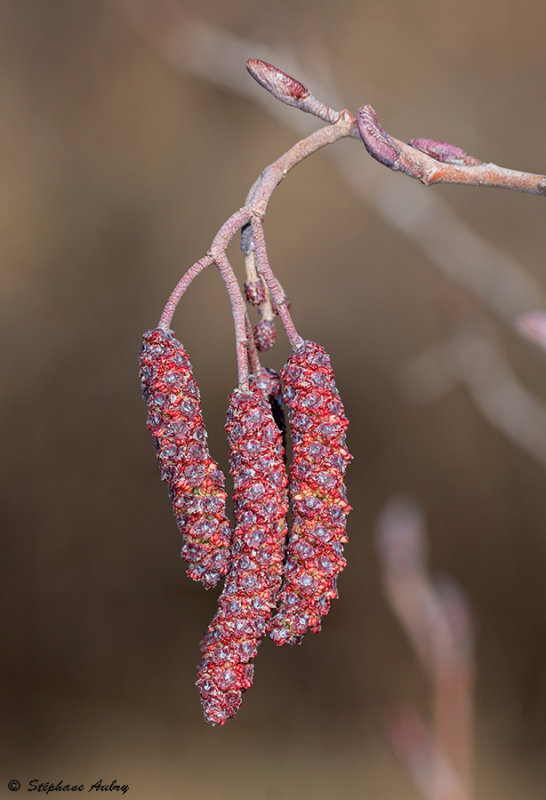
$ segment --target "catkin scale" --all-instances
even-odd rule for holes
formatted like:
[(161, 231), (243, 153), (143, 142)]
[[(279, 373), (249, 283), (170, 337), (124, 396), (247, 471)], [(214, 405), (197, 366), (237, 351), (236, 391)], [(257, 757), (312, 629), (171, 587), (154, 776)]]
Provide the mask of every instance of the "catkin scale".
[(170, 331), (159, 328), (144, 333), (143, 343), (139, 356), (142, 391), (149, 410), (148, 427), (153, 436), (162, 479), (167, 482), (178, 527), (183, 537), (182, 557), (188, 562), (187, 574), (194, 580), (201, 581), (206, 588), (211, 588), (228, 570), (230, 554), (231, 528), (225, 514), (226, 493), (224, 489), (224, 476), (210, 455), (207, 444), (207, 436), (200, 409), (200, 395), (186, 351)]
[(281, 433), (273, 418), (268, 400), (262, 388), (253, 381), (248, 392), (237, 390), (231, 395), (226, 425), (230, 448), (230, 469), (234, 484), (234, 511), (236, 526), (232, 550), (233, 560), (219, 602), (218, 610), (202, 641), (202, 662), (199, 670), (198, 681), (205, 718), (213, 724), (223, 725), (227, 719), (234, 716), (241, 702), (242, 693), (252, 684), (254, 659), (260, 641), (266, 633), (268, 623), (281, 585), (284, 548), (287, 534), (285, 518), (288, 509), (287, 488)]
[(345, 445), (345, 433), (348, 425), (335, 383), (329, 359), (324, 349), (316, 343), (308, 341), (290, 357), (281, 374), (284, 384), (283, 398), (288, 408), (290, 430), (293, 444), (293, 458), (290, 473), (290, 491), (293, 521), (287, 548), (282, 589), (279, 594), (279, 606), (269, 625), (270, 636), (278, 645), (299, 642), (306, 632), (319, 632), (322, 618), (328, 612), (331, 600), (337, 597), (336, 578), (346, 565), (343, 555), (343, 544), (346, 540), (346, 518), (350, 508), (347, 502), (343, 478), (346, 466), (351, 457)]

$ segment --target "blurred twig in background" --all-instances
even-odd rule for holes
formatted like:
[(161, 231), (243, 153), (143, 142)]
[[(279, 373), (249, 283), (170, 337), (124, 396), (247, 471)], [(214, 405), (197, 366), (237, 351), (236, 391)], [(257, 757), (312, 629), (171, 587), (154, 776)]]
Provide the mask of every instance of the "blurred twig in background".
[(376, 541), (386, 595), (391, 608), (401, 625), (429, 681), (432, 704), (432, 720), (429, 728), (414, 709), (403, 708), (390, 715), (386, 725), (387, 735), (394, 750), (406, 765), (416, 785), (427, 800), (469, 800), (472, 796), (473, 696), (473, 649), (471, 616), (461, 590), (450, 580), (433, 581), (427, 569), (422, 509), (413, 501), (403, 497), (394, 497), (385, 506), (377, 522)]
[(534, 343), (543, 350), (546, 350), (546, 312), (542, 311), (530, 311), (520, 315), (516, 321), (516, 326), (520, 332), (524, 336)]
[(474, 402), (487, 421), (503, 434), (508, 440), (544, 468), (546, 468), (546, 409), (540, 401), (523, 386), (513, 372), (491, 332), (481, 324), (479, 328), (459, 328), (450, 339), (431, 348), (407, 363), (400, 378), (402, 389), (406, 395), (418, 402), (433, 402), (460, 382), (467, 387)]

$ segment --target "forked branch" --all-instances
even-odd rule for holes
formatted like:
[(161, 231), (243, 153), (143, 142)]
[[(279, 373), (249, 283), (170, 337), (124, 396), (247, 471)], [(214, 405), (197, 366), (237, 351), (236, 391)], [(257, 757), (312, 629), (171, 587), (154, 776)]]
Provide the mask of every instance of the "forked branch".
[[(343, 112), (351, 118), (352, 126), (351, 135), (355, 136), (357, 130), (369, 154), (379, 162), (394, 171), (400, 171), (411, 177), (416, 178), (427, 186), (436, 183), (446, 183), (505, 188), (518, 191), (546, 195), (546, 176), (508, 169), (472, 156), (456, 145), (425, 138), (417, 138), (405, 143), (389, 135), (384, 129), (371, 105), (365, 103), (359, 110), (357, 119), (349, 112)], [(282, 102), (312, 114), (330, 123), (335, 123), (339, 119), (340, 113), (317, 100), (304, 85), (273, 65), (251, 58), (247, 63), (248, 70), (257, 82)]]
[[(439, 182), (460, 183), (482, 186), (495, 186), (546, 195), (546, 176), (519, 172), (481, 161), (454, 144), (421, 138), (406, 144), (390, 136), (382, 127), (373, 108), (366, 104), (361, 107), (357, 117), (347, 110), (338, 111), (316, 99), (302, 83), (273, 65), (258, 59), (250, 59), (247, 63), (247, 70), (259, 84), (282, 102), (318, 117), (329, 124), (297, 143), (262, 172), (249, 191), (244, 206), (229, 218), (216, 235), (206, 257), (195, 264), (183, 277), (169, 299), (161, 318), (160, 327), (168, 327), (177, 304), (193, 278), (212, 263), (216, 264), (226, 284), (232, 305), (236, 335), (239, 386), (247, 386), (250, 343), (247, 337), (250, 327), (241, 294), (226, 254), (226, 248), (237, 231), (243, 230), (242, 248), (244, 252), (247, 287), (262, 281), (263, 295), (257, 303), (263, 322), (272, 327), (274, 313), (279, 315), (293, 348), (298, 349), (302, 342), (290, 316), (288, 303), (268, 261), (262, 222), (273, 191), (293, 167), (310, 155), (342, 138), (361, 138), (369, 154), (384, 165), (418, 179), (426, 185)], [(256, 335), (256, 344), (263, 350), (271, 343)]]
[(450, 143), (423, 138), (414, 138), (407, 144), (387, 134), (378, 119), (375, 110), (367, 103), (360, 108), (358, 116), (358, 125), (361, 137), (369, 154), (381, 163), (394, 171), (400, 171), (409, 176), (418, 179), (426, 186), (438, 183), (445, 183), (504, 188), (524, 192), (546, 195), (546, 176), (518, 171), (498, 166), (490, 162), (485, 162), (467, 153), (461, 148)]

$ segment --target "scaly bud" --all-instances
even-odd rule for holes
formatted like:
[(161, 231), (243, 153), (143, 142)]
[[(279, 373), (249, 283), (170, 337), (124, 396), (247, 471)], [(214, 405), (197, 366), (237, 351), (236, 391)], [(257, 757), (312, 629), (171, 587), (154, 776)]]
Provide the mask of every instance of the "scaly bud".
[(303, 101), (310, 96), (309, 90), (301, 83), (273, 65), (259, 59), (249, 59), (247, 62), (247, 69), (251, 76), (264, 88), (277, 98), (286, 104), (297, 107), (302, 107)]
[(457, 165), (476, 166), (482, 164), (482, 161), (470, 155), (461, 148), (451, 143), (438, 141), (425, 138), (414, 138), (408, 143), (413, 147), (428, 155), (438, 161)]
[(206, 588), (211, 588), (228, 570), (231, 535), (230, 525), (225, 515), (226, 494), (224, 490), (224, 476), (209, 453), (206, 432), (200, 409), (200, 395), (186, 351), (171, 332), (159, 328), (146, 333), (139, 357), (142, 392), (149, 409), (148, 428), (152, 434), (161, 469), (161, 476), (168, 484), (178, 526), (184, 541), (181, 555), (189, 564), (187, 573), (192, 579), (201, 581)]
[(358, 127), (361, 138), (369, 154), (378, 161), (384, 165), (394, 170), (398, 169), (397, 165), (400, 155), (400, 150), (383, 128), (374, 109), (369, 104), (365, 104), (358, 110)]

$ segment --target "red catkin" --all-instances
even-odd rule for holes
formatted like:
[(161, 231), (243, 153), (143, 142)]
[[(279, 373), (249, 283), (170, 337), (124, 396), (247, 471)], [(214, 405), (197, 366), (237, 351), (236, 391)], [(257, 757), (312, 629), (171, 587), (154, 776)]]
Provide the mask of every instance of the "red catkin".
[(321, 627), (321, 618), (328, 613), (331, 601), (338, 596), (336, 584), (337, 577), (346, 564), (343, 554), (343, 544), (346, 540), (346, 518), (351, 506), (347, 504), (343, 476), (350, 457), (345, 444), (345, 433), (348, 425), (335, 383), (328, 355), (321, 345), (308, 341), (289, 358), (281, 373), (285, 388), (282, 396), (288, 408), (289, 422), (293, 445), (293, 457), (290, 474), (290, 488), (293, 522), (288, 542), (283, 583), (279, 596), (279, 606), (269, 625), (270, 637), (279, 645), (299, 642), (306, 632), (318, 632)]
[(244, 691), (251, 685), (253, 677), (253, 662), (259, 643), (266, 632), (272, 609), (276, 604), (282, 577), (282, 565), (287, 531), (285, 517), (288, 509), (287, 486), (280, 432), (273, 419), (269, 403), (262, 390), (254, 381), (249, 392), (236, 391), (231, 395), (226, 425), (230, 448), (230, 469), (234, 483), (234, 511), (236, 526), (232, 549), (233, 559), (219, 602), (219, 608), (202, 641), (202, 660), (197, 681), (206, 720), (221, 726), (238, 711)]
[(194, 580), (201, 581), (206, 588), (212, 588), (227, 571), (230, 558), (231, 528), (225, 513), (226, 496), (223, 474), (209, 454), (207, 436), (200, 409), (200, 396), (187, 353), (171, 332), (159, 328), (146, 332), (139, 356), (142, 391), (149, 410), (148, 428), (152, 433), (163, 480), (167, 481), (178, 527), (183, 537), (182, 557), (188, 562), (187, 574)]

